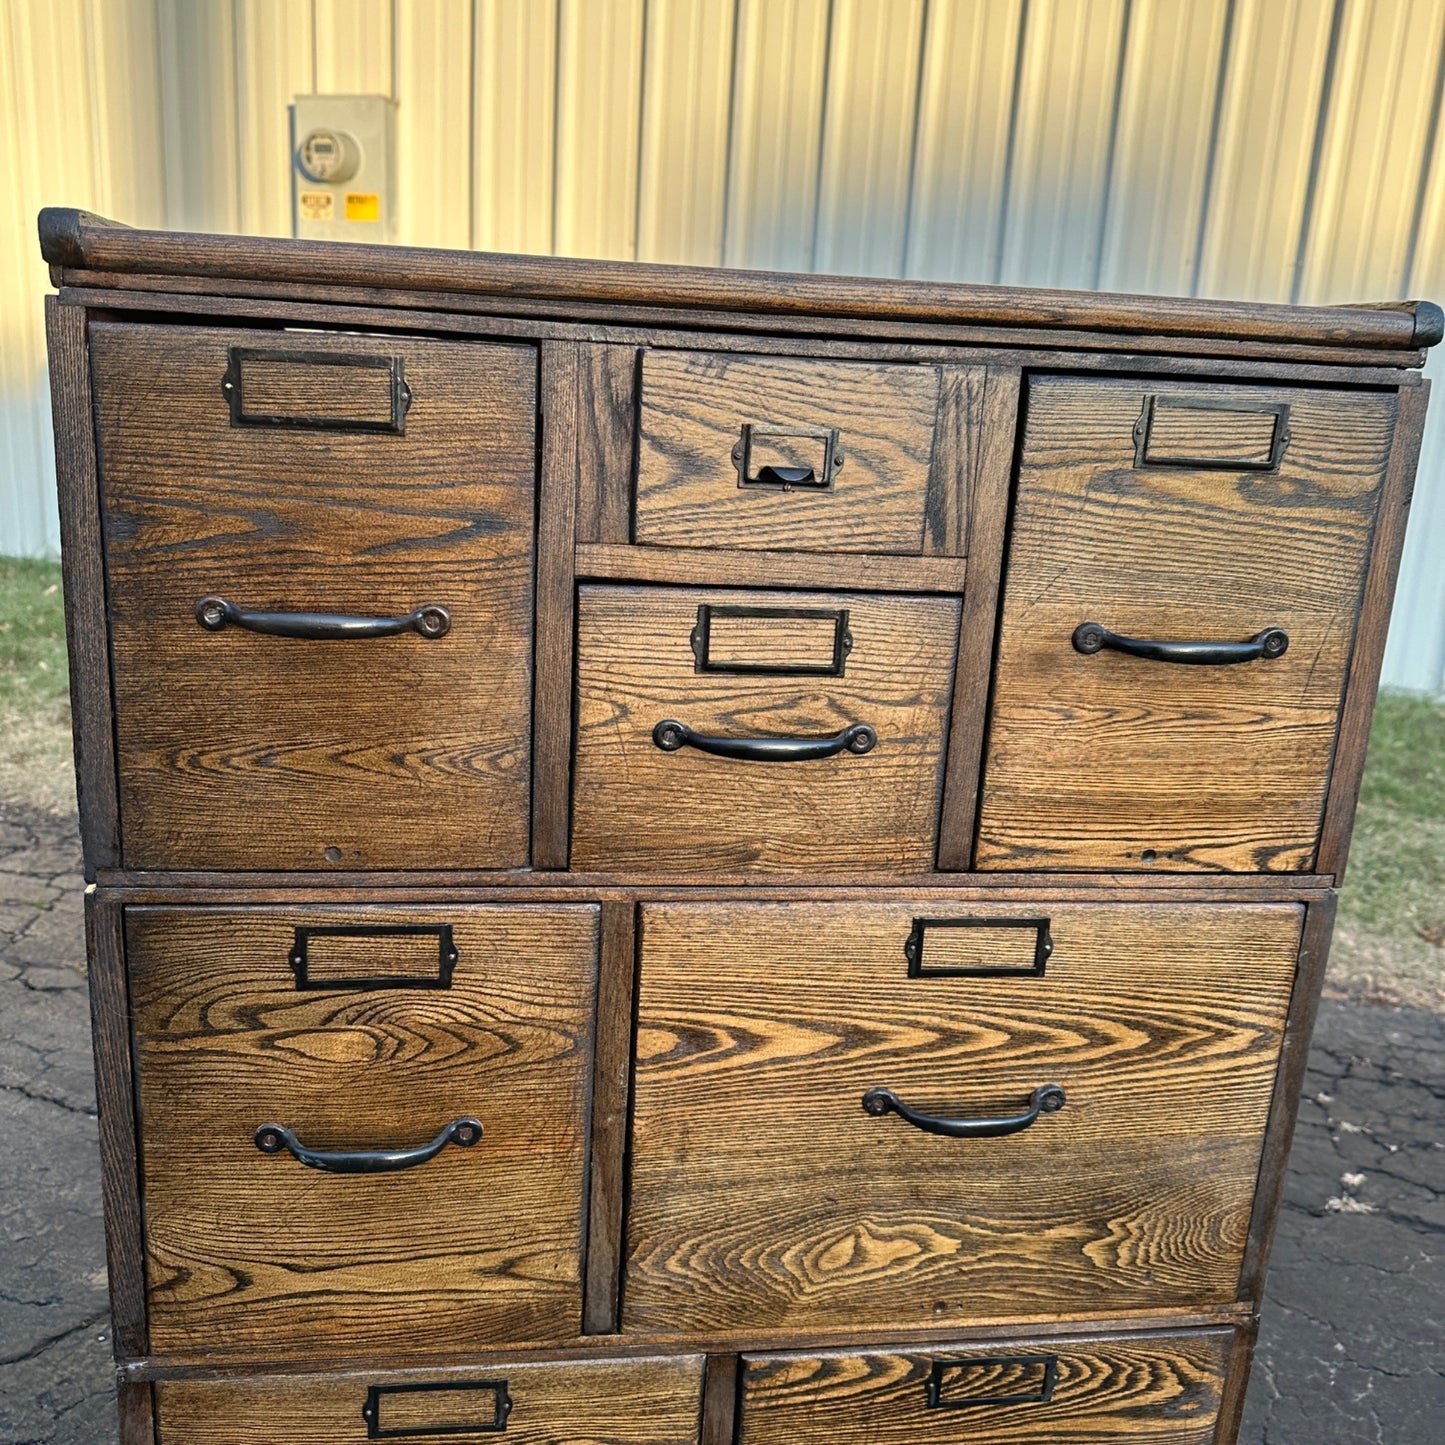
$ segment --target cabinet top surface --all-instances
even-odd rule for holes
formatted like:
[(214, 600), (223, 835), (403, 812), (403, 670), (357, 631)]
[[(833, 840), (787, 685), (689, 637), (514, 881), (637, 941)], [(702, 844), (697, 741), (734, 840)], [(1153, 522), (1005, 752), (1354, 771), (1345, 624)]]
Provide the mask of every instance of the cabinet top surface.
[(463, 308), (637, 316), (638, 311), (663, 324), (767, 329), (811, 320), (824, 330), (885, 335), (926, 326), (1037, 333), (1026, 339), (1045, 344), (1080, 344), (1085, 337), (1127, 338), (1139, 350), (1187, 350), (1189, 342), (1232, 343), (1378, 354), (1387, 364), (1412, 365), (1445, 334), (1445, 313), (1432, 301), (1402, 301), (1326, 307), (1051, 290), (933, 281), (785, 273), (134, 229), (76, 209), (48, 208), (39, 213), (41, 250), (58, 283), (133, 285), (255, 294), (258, 286), (292, 298), (356, 287), (389, 304), (421, 304), (422, 295), (458, 297)]

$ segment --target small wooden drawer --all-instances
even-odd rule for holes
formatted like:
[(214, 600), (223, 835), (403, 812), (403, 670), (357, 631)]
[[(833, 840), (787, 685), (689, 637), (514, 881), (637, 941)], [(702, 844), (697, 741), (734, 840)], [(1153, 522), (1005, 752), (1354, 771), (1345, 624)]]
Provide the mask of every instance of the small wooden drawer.
[(536, 355), (531, 347), (93, 323), (91, 329), (114, 685), (124, 863), (139, 869), (516, 868), (528, 863)]
[(736, 1330), (974, 1326), (1042, 1315), (1218, 1307), (1236, 1299), (1300, 936), (1299, 905), (1210, 903), (964, 904), (925, 897), (874, 903), (652, 903), (643, 905), (623, 1323), (628, 1330), (725, 1335)]
[(642, 357), (634, 540), (640, 544), (681, 547), (910, 554), (937, 550), (939, 517), (930, 517), (930, 481), (941, 378), (936, 367), (649, 350)]
[(669, 873), (683, 871), (925, 872), (933, 866), (948, 704), (959, 617), (958, 601), (948, 598), (590, 586), (581, 588), (578, 629), (578, 712), (571, 861), (573, 869)]
[(980, 869), (1300, 871), (1313, 867), (1396, 404), (1390, 394), (1049, 377), (1031, 383), (1012, 528), (975, 858)]
[(346, 1445), (363, 1440), (400, 1438), (464, 1444), (501, 1434), (521, 1445), (697, 1445), (704, 1361), (695, 1355), (669, 1358), (604, 1359), (555, 1363), (503, 1363), (474, 1368), (340, 1375), (295, 1375), (214, 1380), (162, 1380), (155, 1387), (157, 1445)]
[(967, 1445), (1084, 1445), (1125, 1440), (1143, 1445), (1213, 1445), (1234, 1332), (1224, 1328), (1193, 1332), (1080, 1339), (1039, 1339), (911, 1350), (744, 1356), (739, 1445)]
[(572, 1337), (580, 1328), (580, 1257), (598, 925), (595, 905), (507, 905), (343, 908), (133, 907), (124, 920), (137, 1062), (150, 1350), (170, 1356), (277, 1358), (323, 1350), (335, 1358), (388, 1358)]

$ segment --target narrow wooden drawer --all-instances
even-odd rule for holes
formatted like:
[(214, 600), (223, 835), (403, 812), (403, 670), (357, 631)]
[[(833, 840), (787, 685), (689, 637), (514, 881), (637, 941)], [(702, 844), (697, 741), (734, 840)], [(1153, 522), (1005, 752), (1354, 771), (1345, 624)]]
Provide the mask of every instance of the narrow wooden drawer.
[(936, 367), (649, 350), (642, 357), (634, 541), (647, 545), (899, 554), (938, 550), (940, 518), (930, 516), (929, 488), (941, 381)]
[(578, 716), (571, 863), (578, 870), (856, 873), (874, 869), (917, 873), (932, 869), (959, 604), (949, 598), (591, 586), (581, 588), (578, 627)]
[(598, 923), (595, 905), (324, 908), (133, 907), (124, 920), (137, 1060), (150, 1349), (173, 1356), (393, 1358), (572, 1337), (580, 1327), (580, 1255)]
[(1186, 1333), (1088, 1339), (1036, 1339), (928, 1350), (744, 1356), (739, 1445), (970, 1445), (1090, 1445), (1125, 1440), (1143, 1445), (1213, 1445), (1234, 1331), (1219, 1329)]
[(881, 903), (655, 903), (643, 905), (624, 1317), (627, 1329), (666, 1332), (972, 1325), (1036, 1316), (1218, 1306), (1235, 1300), (1298, 946), (1302, 909), (1284, 904), (1116, 903), (1020, 906), (947, 903), (927, 898)]
[(141, 869), (514, 868), (528, 863), (532, 544), (535, 497), (535, 351), (529, 347), (96, 323), (91, 328), (113, 667), (124, 863)]
[(1012, 530), (975, 860), (982, 869), (1293, 871), (1312, 868), (1396, 406), (1393, 395), (1283, 388), (1216, 387), (1052, 377), (1031, 384)]
[(703, 1362), (699, 1356), (509, 1364), (429, 1372), (255, 1377), (211, 1381), (165, 1380), (155, 1385), (157, 1445), (348, 1445), (362, 1440), (400, 1438), (464, 1443), (500, 1434), (519, 1445), (694, 1445), (698, 1442)]

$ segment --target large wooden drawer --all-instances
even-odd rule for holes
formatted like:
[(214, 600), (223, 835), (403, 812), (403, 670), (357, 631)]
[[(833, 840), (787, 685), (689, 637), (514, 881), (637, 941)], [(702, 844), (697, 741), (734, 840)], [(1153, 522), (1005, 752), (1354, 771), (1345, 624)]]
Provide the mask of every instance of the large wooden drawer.
[(949, 550), (942, 514), (952, 478), (939, 477), (929, 494), (941, 374), (932, 366), (647, 350), (642, 358), (634, 541), (647, 545), (902, 554)]
[[(1302, 909), (1296, 905), (1215, 903), (961, 904), (922, 899), (873, 903), (652, 903), (643, 906), (624, 1321), (628, 1329), (667, 1332), (971, 1324), (1048, 1314), (1214, 1307), (1235, 1300), (1299, 940)], [(939, 1137), (908, 1112), (937, 1119), (1011, 1121), (1015, 1131), (980, 1137)]]
[[(590, 586), (581, 588), (578, 627), (578, 715), (571, 859), (572, 868), (666, 873), (696, 871), (924, 872), (932, 869), (959, 606), (953, 598)], [(806, 756), (784, 760), (789, 748)]]
[[(598, 922), (595, 905), (322, 908), (138, 907), (127, 910), (125, 927), (137, 1060), (150, 1348), (165, 1355), (283, 1357), (320, 1351), (337, 1358), (388, 1357), (567, 1338), (580, 1328), (580, 1260)], [(338, 1172), (349, 1154), (419, 1151), (432, 1156), (381, 1172)]]
[(1072, 1340), (1027, 1340), (939, 1349), (744, 1357), (739, 1445), (1071, 1445), (1098, 1445), (1115, 1440), (1140, 1445), (1213, 1445), (1234, 1331), (1219, 1329), (1187, 1333)]
[(536, 355), (531, 347), (95, 323), (91, 330), (113, 666), (124, 863), (142, 869), (515, 868), (528, 863)]
[(451, 1441), (458, 1445), (503, 1433), (515, 1445), (697, 1445), (703, 1364), (699, 1356), (669, 1358), (506, 1364), (428, 1372), (254, 1377), (211, 1381), (165, 1380), (155, 1385), (157, 1445), (347, 1445), (369, 1439), (408, 1438)]
[[(983, 869), (1308, 871), (1315, 857), (1340, 708), (1397, 404), (1391, 394), (1050, 377), (1031, 383), (1009, 554), (978, 832), (977, 865)], [(1207, 663), (1177, 643), (1235, 644), (1232, 655), (1254, 660)]]

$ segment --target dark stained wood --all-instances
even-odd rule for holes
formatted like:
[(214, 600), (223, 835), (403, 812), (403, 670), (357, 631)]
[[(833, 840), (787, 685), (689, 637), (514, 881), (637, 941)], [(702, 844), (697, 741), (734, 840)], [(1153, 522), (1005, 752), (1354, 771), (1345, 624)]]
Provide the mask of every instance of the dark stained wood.
[[(609, 1359), (552, 1364), (515, 1364), (489, 1367), (484, 1374), (460, 1368), (419, 1373), (275, 1375), (223, 1380), (163, 1380), (156, 1386), (160, 1445), (348, 1445), (368, 1434), (359, 1419), (372, 1385), (406, 1385), (407, 1393), (380, 1396), (383, 1430), (408, 1425), (428, 1438), (482, 1439), (483, 1432), (456, 1437), (426, 1432), (426, 1425), (495, 1420), (496, 1390), (415, 1390), (417, 1386), (503, 1380), (512, 1403), (504, 1434), (524, 1445), (559, 1445), (563, 1442), (604, 1441), (609, 1445), (696, 1445), (704, 1360), (692, 1355), (665, 1359)], [(458, 1403), (474, 1408), (476, 1415), (458, 1413)]]
[(120, 838), (109, 658), (106, 645), (105, 582), (85, 312), (46, 298), (46, 318), (60, 522), (76, 782), (86, 878), (94, 880), (96, 870), (120, 863)]
[[(536, 359), (531, 347), (287, 335), (286, 350), (402, 357), (413, 396), (404, 434), (233, 426), (220, 387), (231, 346), (256, 344), (256, 334), (96, 323), (93, 327), (125, 855), (128, 866), (266, 868), (524, 866), (528, 857)], [(415, 634), (346, 641), (307, 641), (197, 625), (196, 604), (213, 593), (246, 608), (393, 617), (433, 603), (451, 611), (451, 631), (431, 641)]]
[(637, 350), (635, 346), (597, 343), (580, 346), (578, 422), (578, 504), (577, 535), (580, 542), (622, 544), (631, 540), (632, 475), (635, 431)]
[(911, 557), (771, 551), (746, 551), (729, 548), (682, 548), (635, 546), (578, 545), (575, 570), (579, 578), (691, 585), (767, 586), (793, 588), (953, 594), (964, 591), (967, 562), (961, 557)]
[[(977, 867), (1292, 871), (1312, 868), (1367, 557), (1394, 423), (1395, 397), (1292, 389), (1239, 389), (1054, 377), (1031, 382), (1010, 543), (978, 827)], [(1277, 472), (1135, 466), (1135, 429), (1149, 397), (1231, 406), (1288, 404), (1290, 440)], [(1289, 651), (1276, 659), (1231, 666), (1180, 666), (1103, 651), (1082, 656), (1070, 641), (1085, 621), (1137, 639), (1243, 641), (1270, 627), (1288, 631)], [(1214, 411), (1199, 410), (1196, 440), (1202, 449)]]
[(289, 280), (327, 288), (344, 285), (502, 296), (507, 302), (563, 296), (574, 306), (590, 302), (741, 313), (828, 318), (830, 329), (845, 329), (848, 319), (915, 320), (1073, 328), (1196, 338), (1247, 339), (1398, 349), (1429, 345), (1439, 329), (1439, 308), (1428, 302), (1384, 303), (1363, 307), (1298, 307), (1263, 303), (1054, 291), (939, 282), (775, 273), (369, 245), (333, 246), (325, 243), (122, 228), (83, 212), (42, 220), (43, 255), (66, 269), (159, 277)]
[(119, 1417), (119, 1445), (155, 1445), (153, 1386), (144, 1382), (121, 1381), (117, 1388), (117, 1402)]
[(1234, 1445), (1238, 1437), (1245, 1404), (1258, 1328), (1258, 1317), (1252, 1317), (1236, 1331), (1230, 1354), (1230, 1362), (1213, 1445)]
[(983, 409), (988, 373), (983, 366), (949, 367), (939, 369), (939, 397), (933, 450), (928, 478), (923, 552), (951, 557), (967, 555), (969, 499), (984, 424)]
[[(927, 492), (941, 382), (936, 368), (649, 350), (642, 355), (634, 541), (651, 546), (728, 546), (735, 549), (910, 554), (923, 552)], [(748, 470), (753, 478), (766, 466), (807, 468), (822, 479), (829, 444), (813, 432), (835, 430), (844, 459), (828, 487), (741, 486), (733, 449), (740, 445), (744, 426), (755, 428)], [(773, 435), (774, 428), (811, 433), (804, 436)]]
[[(579, 597), (577, 750), (574, 768), (572, 861), (578, 868), (640, 873), (691, 871), (706, 875), (786, 872), (822, 875), (873, 867), (898, 872), (926, 870), (932, 863), (942, 766), (942, 739), (959, 609), (951, 598), (652, 589), (588, 585)], [(698, 672), (690, 638), (701, 604), (847, 610), (852, 643), (842, 677)], [(666, 753), (653, 743), (654, 726), (672, 718), (707, 736), (829, 736), (859, 722), (873, 725), (879, 741), (871, 751), (800, 762), (775, 763), (711, 756), (689, 747)]]
[(311, 289), (263, 284), (231, 283), (231, 295), (214, 295), (203, 280), (185, 286), (181, 279), (93, 275), (60, 290), (62, 303), (173, 316), (243, 318), (275, 324), (398, 328), (427, 334), (571, 340), (637, 347), (659, 345), (719, 351), (750, 350), (769, 354), (957, 364), (961, 357), (999, 367), (1190, 375), (1209, 377), (1388, 387), (1419, 385), (1422, 353), (1357, 351), (1229, 341), (1212, 342), (984, 327), (893, 326), (869, 328), (855, 336), (822, 335), (804, 319), (776, 318), (772, 330), (750, 333), (737, 329), (736, 317), (698, 315), (684, 320), (704, 330), (684, 331), (678, 314), (609, 313), (606, 319), (585, 320), (586, 308), (551, 307), (456, 311), (454, 296), (343, 288)]
[(1238, 1298), (1258, 1305), (1263, 1296), (1265, 1272), (1281, 1200), (1310, 1044), (1324, 980), (1336, 910), (1336, 895), (1330, 894), (1307, 905), (1284, 1045), (1280, 1056), (1251, 1218), (1248, 1243), (1241, 1266)]
[[(900, 905), (649, 904), (643, 906), (623, 1327), (665, 1333), (848, 1325), (888, 1331), (1025, 1314), (1192, 1307), (1235, 1300), (1300, 934), (1302, 909), (1288, 905), (1159, 904), (1048, 906), (1054, 948), (1044, 976), (909, 978), (904, 947), (916, 916), (1016, 918), (1003, 906), (942, 907), (931, 899)], [(922, 1112), (956, 1118), (1012, 1115), (1049, 1082), (1067, 1091), (1066, 1107), (1005, 1138), (944, 1139), (860, 1107), (867, 1090), (886, 1086)]]
[[(598, 920), (596, 907), (452, 907), (423, 909), (128, 909), (126, 927), (139, 1079), (151, 1349), (193, 1359), (286, 1359), (311, 1350), (334, 1359), (380, 1352), (399, 1360), (440, 1349), (537, 1342), (577, 1334), (581, 1312), (581, 1250)], [(289, 960), (296, 927), (377, 927), (450, 924), (458, 959), (449, 986), (298, 990)], [(431, 1140), (451, 1119), (479, 1118), (486, 1133), (472, 1149), (450, 1146), (419, 1168), (376, 1174), (332, 1174), (308, 1169), (284, 1152), (267, 1157), (252, 1140), (265, 1122), (292, 1128), (304, 1145), (323, 1150), (411, 1148)]]
[(1020, 372), (988, 367), (978, 422), (967, 433), (974, 449), (968, 457), (969, 569), (963, 600), (936, 864), (940, 870), (966, 870), (971, 866), (990, 677), (992, 665), (1021, 392)]
[(1370, 729), (1423, 434), (1430, 385), (1428, 381), (1420, 387), (1400, 392), (1396, 425), (1363, 595), (1360, 619), (1348, 675), (1315, 869), (1342, 881), (1348, 857), (1353, 822), (1368, 746)]
[(602, 905), (599, 973), (592, 1094), (589, 1217), (583, 1323), (585, 1334), (608, 1334), (617, 1330), (625, 1187), (624, 1171), (632, 1045), (632, 1014), (635, 962), (636, 909), (631, 903), (611, 902)]
[[(1048, 1339), (1004, 1345), (905, 1353), (875, 1351), (864, 1354), (749, 1356), (744, 1362), (739, 1445), (1004, 1445), (1055, 1445), (1077, 1441), (1146, 1442), (1150, 1445), (1213, 1445), (1232, 1344), (1232, 1332), (1215, 1330), (1189, 1335), (1109, 1338), (1064, 1344)], [(1008, 1397), (1042, 1395), (1048, 1360), (1054, 1372), (1051, 1398), (1007, 1404)], [(929, 1407), (928, 1384), (941, 1363), (940, 1408)]]
[(708, 1357), (705, 1369), (702, 1423), (699, 1445), (734, 1445), (736, 1433), (738, 1396), (740, 1380), (740, 1361), (737, 1355), (713, 1355)]
[(132, 1066), (131, 1021), (128, 995), (121, 906), (112, 898), (87, 889), (85, 908), (89, 991), (99, 1134), (113, 1346), (117, 1358), (136, 1357), (148, 1350), (143, 1229), (140, 1206), (136, 1103)]
[(540, 422), (542, 429), (536, 550), (535, 665), (532, 765), (532, 865), (539, 870), (566, 869), (568, 856), (570, 762), (572, 725), (573, 583), (574, 524), (577, 495), (579, 348), (569, 342), (546, 342), (541, 345)]

